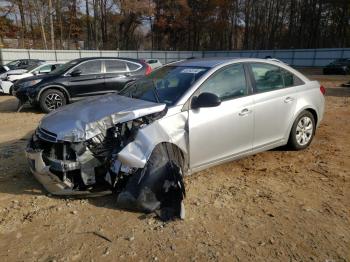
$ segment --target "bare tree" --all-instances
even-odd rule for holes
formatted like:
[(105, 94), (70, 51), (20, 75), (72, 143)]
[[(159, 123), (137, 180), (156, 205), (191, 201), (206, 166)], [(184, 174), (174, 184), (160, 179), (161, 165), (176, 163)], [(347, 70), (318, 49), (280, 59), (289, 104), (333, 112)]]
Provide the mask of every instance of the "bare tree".
[(52, 0), (48, 0), (49, 4), (49, 13), (50, 29), (51, 46), (51, 49), (55, 49), (55, 37), (54, 28), (53, 19), (53, 15)]
[(41, 3), (39, 3), (39, 0), (34, 0), (35, 9), (34, 10), (36, 14), (37, 20), (38, 18), (38, 23), (40, 27), (41, 31), (42, 39), (44, 46), (45, 49), (48, 49), (46, 37), (44, 25), (43, 11), (43, 7)]

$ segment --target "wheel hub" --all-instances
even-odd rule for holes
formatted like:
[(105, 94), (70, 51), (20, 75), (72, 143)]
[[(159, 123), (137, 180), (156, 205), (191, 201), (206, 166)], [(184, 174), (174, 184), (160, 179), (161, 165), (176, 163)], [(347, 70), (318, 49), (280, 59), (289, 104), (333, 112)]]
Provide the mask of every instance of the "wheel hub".
[(312, 137), (313, 133), (313, 124), (311, 118), (307, 116), (303, 116), (299, 121), (296, 130), (296, 141), (297, 141), (299, 145), (303, 146), (307, 144), (308, 144)]

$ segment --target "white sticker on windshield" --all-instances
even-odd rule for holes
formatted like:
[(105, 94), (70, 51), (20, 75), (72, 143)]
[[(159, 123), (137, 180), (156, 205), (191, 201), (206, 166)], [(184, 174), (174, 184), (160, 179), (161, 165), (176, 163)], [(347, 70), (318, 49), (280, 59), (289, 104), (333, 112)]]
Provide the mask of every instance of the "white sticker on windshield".
[(187, 69), (183, 69), (180, 73), (184, 73), (197, 74), (203, 71), (205, 71), (205, 69), (189, 68), (185, 68)]

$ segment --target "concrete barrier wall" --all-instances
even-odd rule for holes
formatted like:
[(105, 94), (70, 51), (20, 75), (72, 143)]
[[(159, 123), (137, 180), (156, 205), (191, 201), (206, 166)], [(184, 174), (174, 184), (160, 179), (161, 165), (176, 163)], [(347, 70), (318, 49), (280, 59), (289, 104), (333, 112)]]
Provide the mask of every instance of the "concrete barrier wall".
[(244, 57), (265, 58), (267, 55), (281, 60), (288, 64), (299, 67), (323, 67), (335, 59), (344, 58), (350, 58), (350, 48), (338, 48), (336, 49), (297, 49), (275, 50), (247, 50), (225, 51), (139, 51), (135, 50), (117, 51), (77, 50), (38, 50), (16, 49), (0, 49), (0, 64), (5, 64), (13, 60), (20, 59), (25, 59), (29, 58), (34, 59), (40, 59), (52, 62), (53, 61), (67, 62), (73, 59), (87, 57), (123, 57), (141, 59), (153, 58), (158, 59), (163, 63), (168, 63), (174, 61), (191, 57)]

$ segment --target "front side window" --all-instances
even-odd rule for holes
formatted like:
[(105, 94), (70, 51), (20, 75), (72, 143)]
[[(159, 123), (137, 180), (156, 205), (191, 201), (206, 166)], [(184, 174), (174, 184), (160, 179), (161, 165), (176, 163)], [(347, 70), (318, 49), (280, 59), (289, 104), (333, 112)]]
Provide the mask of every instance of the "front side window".
[(102, 73), (101, 72), (101, 60), (95, 60), (91, 61), (88, 61), (81, 64), (77, 66), (74, 70), (77, 69), (81, 71), (81, 75), (96, 74)]
[(256, 91), (259, 92), (271, 91), (274, 90), (279, 89), (284, 87), (284, 85), (282, 73), (279, 67), (273, 65), (261, 63), (255, 63), (251, 64), (251, 66), (252, 71), (255, 82)]
[(127, 71), (126, 64), (125, 62), (118, 60), (105, 60), (105, 63), (106, 73), (124, 72), (126, 72)]
[(235, 64), (225, 68), (221, 70), (213, 76), (204, 82), (200, 88), (200, 93), (211, 93), (215, 94), (223, 101), (242, 96), (247, 95), (247, 87), (244, 68), (242, 64)]

